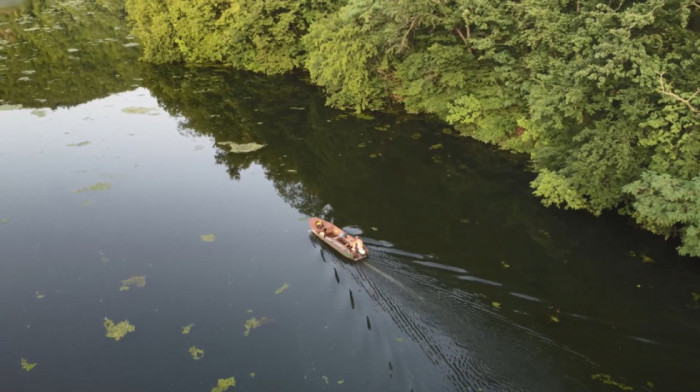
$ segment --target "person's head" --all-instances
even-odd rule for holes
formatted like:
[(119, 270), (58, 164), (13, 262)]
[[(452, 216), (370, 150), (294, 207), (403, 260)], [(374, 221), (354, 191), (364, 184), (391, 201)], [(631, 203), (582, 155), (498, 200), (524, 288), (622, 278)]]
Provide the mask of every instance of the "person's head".
[(320, 221), (316, 221), (315, 225), (317, 228), (321, 228), (323, 227), (323, 223)]

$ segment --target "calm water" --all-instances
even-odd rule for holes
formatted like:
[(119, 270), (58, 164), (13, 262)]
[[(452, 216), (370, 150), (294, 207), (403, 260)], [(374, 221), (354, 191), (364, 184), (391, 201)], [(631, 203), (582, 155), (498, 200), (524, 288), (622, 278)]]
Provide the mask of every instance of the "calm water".
[[(615, 391), (627, 386), (646, 391), (700, 391), (700, 263), (676, 256), (673, 244), (638, 230), (614, 214), (601, 217), (544, 208), (530, 193), (526, 160), (453, 135), (431, 119), (395, 114), (354, 115), (325, 108), (322, 94), (293, 78), (267, 78), (225, 70), (146, 66), (136, 61), (139, 49), (123, 24), (118, 3), (48, 3), (0, 14), (0, 311), (0, 391), (210, 391), (222, 378), (235, 377), (237, 390), (462, 391)], [(350, 264), (308, 235), (308, 216), (322, 216), (363, 237), (372, 254), (366, 263)], [(104, 319), (129, 321), (136, 329), (118, 341), (105, 337)], [(145, 275), (145, 286), (121, 290), (123, 279)], [(265, 145), (248, 153), (232, 153), (228, 143)], [(197, 361), (188, 351), (193, 345), (205, 352)], [(20, 367), (22, 359), (38, 365), (29, 372)]]

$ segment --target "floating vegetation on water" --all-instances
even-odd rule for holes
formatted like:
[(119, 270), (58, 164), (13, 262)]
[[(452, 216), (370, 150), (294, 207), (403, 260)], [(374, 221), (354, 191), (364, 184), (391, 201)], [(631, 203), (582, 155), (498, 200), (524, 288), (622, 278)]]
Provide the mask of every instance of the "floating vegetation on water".
[(378, 228), (376, 227), (370, 227), (370, 229), (374, 231), (378, 231)]
[(23, 106), (20, 104), (15, 105), (9, 104), (3, 104), (1, 105), (0, 106), (0, 111), (18, 110), (22, 108)]
[(395, 339), (397, 340), (396, 341), (400, 343), (403, 342), (404, 338), (400, 337), (399, 337)]
[(189, 352), (193, 359), (196, 360), (200, 360), (204, 355), (204, 350), (201, 349), (194, 346), (192, 346), (189, 348)]
[(639, 256), (642, 262), (645, 263), (655, 263), (655, 260), (647, 255), (641, 254)]
[(468, 224), (471, 222), (470, 219), (466, 218), (461, 218), (460, 221), (461, 223)]
[(501, 263), (502, 267), (506, 269), (509, 268), (510, 268), (510, 264), (509, 264), (504, 261), (499, 262)]
[(434, 144), (429, 147), (429, 150), (433, 150), (442, 149), (443, 147), (444, 146), (440, 143), (436, 144)]
[(35, 295), (37, 299), (41, 299), (45, 298), (45, 295), (37, 291), (35, 291)]
[(122, 285), (119, 290), (122, 291), (126, 291), (130, 290), (131, 287), (144, 287), (146, 284), (146, 276), (133, 276), (131, 277), (121, 281)]
[(685, 304), (686, 308), (694, 310), (700, 308), (700, 293), (695, 292), (691, 292), (692, 302)]
[(46, 116), (46, 111), (38, 109), (35, 109), (30, 112), (30, 114), (31, 114), (38, 117), (42, 117)]
[(388, 130), (390, 128), (390, 124), (384, 124), (386, 125), (377, 126), (374, 128), (375, 130), (384, 131)]
[(194, 325), (195, 324), (189, 324), (186, 326), (182, 327), (182, 332), (181, 332), (183, 335), (190, 334), (191, 330)]
[(89, 141), (82, 141), (78, 143), (68, 144), (66, 145), (69, 147), (79, 147), (87, 145), (91, 144), (90, 143)]
[(249, 336), (250, 331), (253, 329), (257, 328), (262, 325), (261, 321), (254, 317), (246, 321), (245, 326), (244, 336)]
[(135, 326), (129, 323), (127, 319), (120, 322), (115, 325), (113, 321), (105, 317), (104, 322), (104, 326), (106, 330), (106, 337), (111, 338), (118, 341), (124, 337), (128, 333), (135, 331)]
[(304, 107), (298, 107), (292, 106), (288, 108), (291, 110), (297, 110), (301, 111), (307, 109)]
[(359, 143), (357, 147), (360, 148), (366, 148), (366, 143), (362, 142), (360, 143)]
[(265, 145), (252, 142), (250, 143), (246, 143), (240, 144), (229, 141), (224, 141), (216, 143), (219, 145), (224, 146), (228, 146), (230, 152), (235, 153), (246, 153), (255, 151), (265, 147)]
[(215, 241), (216, 237), (214, 234), (204, 234), (199, 237), (205, 242), (213, 242)]
[(558, 317), (559, 316), (554, 315), (550, 315), (549, 319), (553, 322), (555, 323), (559, 323), (560, 321)]
[(374, 118), (374, 116), (368, 114), (362, 113), (354, 113), (354, 116), (359, 119), (364, 120), (373, 120)]
[(421, 134), (417, 132), (416, 132), (412, 134), (411, 137), (414, 140), (419, 140), (417, 139), (421, 138)]
[(74, 191), (74, 193), (81, 193), (91, 191), (103, 191), (111, 189), (111, 184), (109, 183), (104, 182), (100, 182), (88, 187), (82, 188), (78, 190)]
[(286, 283), (284, 283), (280, 288), (275, 291), (275, 294), (279, 294), (283, 292), (284, 291), (289, 288), (289, 285)]
[(607, 385), (612, 385), (617, 387), (621, 389), (621, 390), (628, 391), (633, 390), (634, 388), (630, 386), (616, 381), (612, 379), (612, 377), (608, 374), (594, 374), (590, 376), (594, 380), (598, 380)]
[(86, 200), (81, 203), (82, 206), (90, 206), (94, 204), (95, 202), (92, 200)]
[(244, 336), (249, 336), (251, 330), (257, 328), (270, 322), (272, 320), (266, 317), (262, 317), (258, 319), (254, 317), (246, 321), (245, 326)]
[(324, 375), (322, 376), (321, 377), (325, 383), (325, 384), (329, 384), (329, 380), (327, 376)]
[(0, 222), (3, 224), (5, 224), (9, 222), (9, 218), (5, 217), (6, 218), (2, 218), (2, 220)]
[(30, 363), (27, 359), (23, 358), (21, 358), (21, 365), (22, 369), (28, 372), (34, 369), (37, 365), (37, 363)]
[(128, 107), (123, 109), (122, 108), (122, 112), (129, 114), (148, 114), (155, 115), (158, 110), (157, 108), (135, 107)]
[(229, 387), (235, 387), (236, 385), (235, 378), (233, 377), (229, 377), (231, 378), (223, 379), (219, 379), (217, 383), (217, 386), (211, 389), (211, 392), (222, 392), (226, 391)]
[(337, 383), (338, 384), (340, 385), (344, 384), (344, 380), (340, 379), (342, 380), (338, 380)]
[(106, 255), (103, 251), (99, 251), (98, 253), (100, 257), (101, 262), (106, 263), (110, 262), (110, 258), (106, 256)]
[(251, 372), (250, 375), (251, 378), (255, 378), (255, 373), (253, 372)]
[(501, 309), (501, 303), (499, 302), (494, 301), (493, 303), (492, 301), (492, 306), (497, 309)]

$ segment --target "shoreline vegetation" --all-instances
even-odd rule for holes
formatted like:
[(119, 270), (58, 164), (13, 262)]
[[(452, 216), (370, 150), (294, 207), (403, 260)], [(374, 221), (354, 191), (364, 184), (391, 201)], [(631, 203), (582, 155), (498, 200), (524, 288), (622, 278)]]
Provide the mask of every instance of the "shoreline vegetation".
[(696, 1), (680, 0), (542, 2), (537, 0), (508, 1), (468, 0), (345, 0), (194, 0), (126, 0), (126, 10), (132, 32), (141, 42), (142, 60), (152, 63), (214, 64), (271, 75), (300, 72), (324, 90), (328, 105), (357, 112), (383, 110), (399, 104), (406, 112), (432, 114), (453, 127), (459, 134), (515, 152), (528, 154), (536, 177), (530, 185), (544, 205), (586, 211), (598, 215), (609, 209), (631, 217), (642, 227), (677, 243), (679, 254), (700, 257), (700, 73), (700, 7)]

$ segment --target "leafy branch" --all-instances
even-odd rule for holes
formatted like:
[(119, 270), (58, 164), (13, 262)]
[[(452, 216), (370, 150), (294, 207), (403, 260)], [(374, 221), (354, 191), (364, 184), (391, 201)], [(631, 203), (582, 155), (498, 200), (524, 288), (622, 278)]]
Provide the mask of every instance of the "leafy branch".
[(681, 102), (687, 106), (693, 113), (697, 113), (700, 111), (692, 105), (692, 101), (700, 92), (700, 88), (695, 91), (689, 98), (685, 99), (671, 90), (669, 85), (664, 82), (663, 73), (659, 74), (660, 92), (665, 95), (673, 98)]

